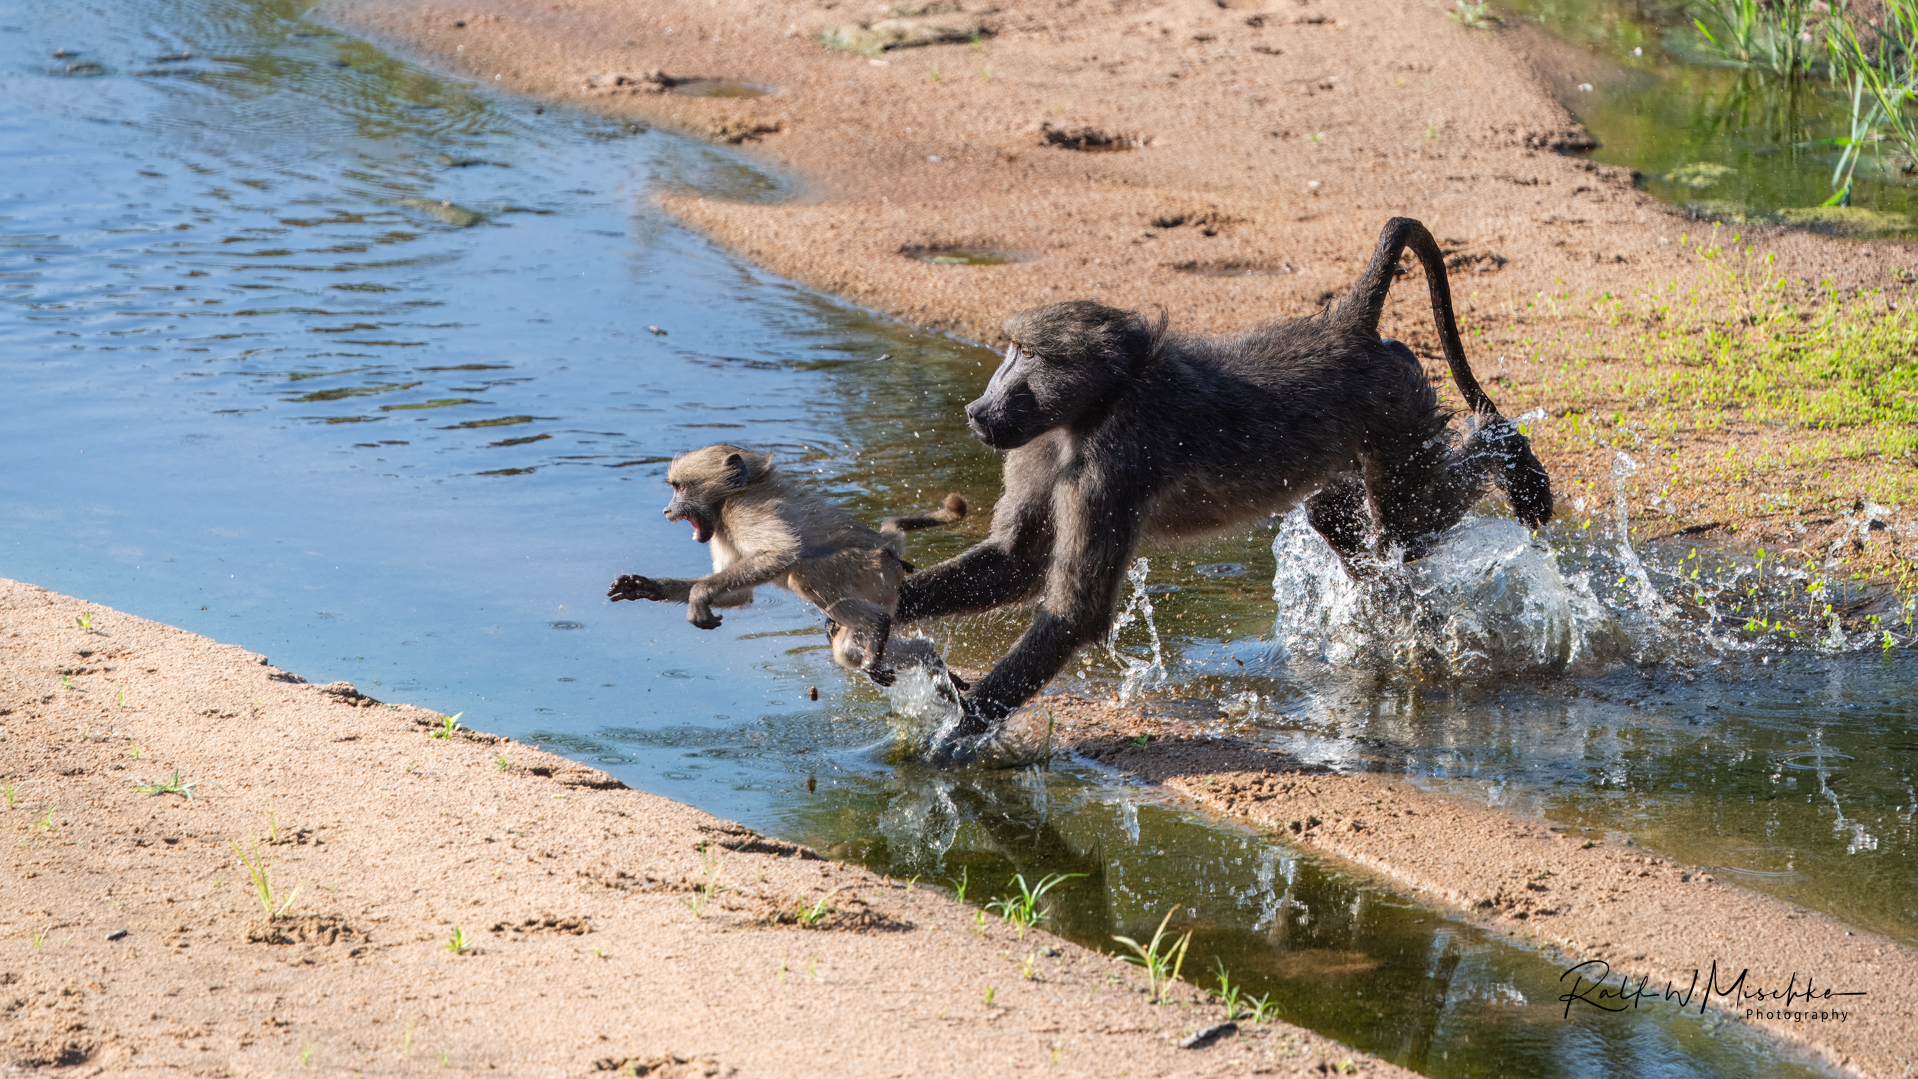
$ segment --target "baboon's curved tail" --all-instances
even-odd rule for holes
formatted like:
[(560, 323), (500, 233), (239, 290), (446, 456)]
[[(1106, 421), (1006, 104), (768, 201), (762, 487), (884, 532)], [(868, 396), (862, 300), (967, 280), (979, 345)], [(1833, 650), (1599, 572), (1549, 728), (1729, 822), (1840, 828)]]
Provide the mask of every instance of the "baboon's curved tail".
[(1368, 265), (1333, 313), (1333, 319), (1376, 337), (1384, 302), (1397, 271), (1400, 254), (1408, 247), (1417, 255), (1425, 272), (1436, 326), (1452, 377), (1470, 409), (1486, 416), (1498, 416), (1497, 408), (1477, 382), (1463, 350), (1454, 315), (1444, 257), (1429, 231), (1416, 219), (1395, 216), (1386, 223)]
[(941, 509), (925, 514), (888, 518), (881, 522), (878, 529), (883, 532), (906, 532), (956, 523), (966, 515), (968, 505), (964, 497), (956, 493), (949, 493), (944, 500)]
[(1497, 466), (1492, 473), (1511, 501), (1516, 516), (1531, 528), (1539, 528), (1552, 516), (1553, 500), (1549, 477), (1515, 424), (1503, 417), (1475, 378), (1464, 351), (1454, 315), (1444, 257), (1429, 231), (1416, 219), (1395, 216), (1386, 223), (1367, 267), (1331, 315), (1333, 322), (1376, 339), (1381, 312), (1403, 251), (1409, 248), (1418, 256), (1426, 277), (1436, 327), (1452, 378), (1469, 408), (1477, 415), (1478, 427), (1471, 439), (1473, 451), (1492, 457)]

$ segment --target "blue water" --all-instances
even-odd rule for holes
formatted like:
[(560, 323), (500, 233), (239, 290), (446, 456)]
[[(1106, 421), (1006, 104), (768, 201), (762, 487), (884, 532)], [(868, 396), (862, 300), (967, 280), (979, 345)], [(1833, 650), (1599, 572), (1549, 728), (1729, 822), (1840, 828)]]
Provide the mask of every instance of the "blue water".
[[(1557, 1017), (1552, 966), (1281, 847), (1070, 764), (1049, 773), (943, 776), (884, 763), (883, 699), (829, 664), (816, 612), (774, 590), (705, 634), (667, 605), (607, 604), (603, 592), (619, 572), (697, 574), (706, 552), (659, 514), (670, 455), (715, 440), (765, 447), (868, 519), (929, 506), (958, 489), (981, 510), (960, 528), (914, 536), (915, 562), (945, 557), (983, 531), (999, 462), (965, 434), (961, 406), (982, 387), (994, 358), (982, 348), (905, 327), (769, 277), (660, 216), (647, 194), (671, 184), (738, 199), (780, 198), (788, 183), (733, 151), (465, 86), (306, 19), (291, 0), (169, 0), (128, 10), (93, 2), (0, 13), (0, 321), (8, 409), (0, 441), (0, 573), (244, 646), (313, 681), (350, 680), (372, 696), (462, 713), (466, 725), (562, 749), (643, 788), (885, 869), (942, 880), (964, 869), (988, 899), (1014, 871), (1091, 873), (1056, 892), (1059, 929), (1101, 947), (1113, 933), (1147, 934), (1167, 905), (1186, 904), (1196, 921), (1195, 970), (1219, 957), (1288, 1016), (1434, 1075), (1672, 1075), (1804, 1075), (1776, 1046), (1677, 1017)], [(1353, 767), (1401, 767), (1554, 797), (1591, 794), (1592, 827), (1618, 827), (1608, 769), (1630, 760), (1648, 785), (1692, 761), (1633, 709), (1578, 703), (1553, 689), (1426, 709), (1423, 725), (1386, 710), (1332, 721), (1306, 708), (1265, 717), (1271, 736), (1306, 741)], [(1270, 527), (1195, 550), (1153, 553), (1158, 604), (1177, 696), (1273, 690), (1258, 636), (1272, 625)], [(941, 626), (936, 636), (960, 663), (986, 665), (1022, 627), (1015, 612)], [(1877, 769), (1865, 813), (1895, 814), (1895, 775)], [(421, 208), (423, 198), (481, 212), (481, 223), (461, 229)], [(1870, 817), (1885, 854), (1907, 859), (1909, 813), (1901, 831)], [(1084, 676), (1105, 686), (1117, 664), (1092, 655)], [(1725, 717), (1723, 745), (1757, 736)], [(1884, 728), (1874, 713), (1856, 718), (1856, 738)]]
[[(700, 145), (476, 92), (297, 19), (297, 5), (170, 5), (142, 32), (111, 32), (100, 10), (76, 9), (0, 33), (6, 68), (0, 147), (13, 166), (0, 187), (10, 408), (0, 489), (0, 556), (11, 574), (255, 649), (312, 680), (349, 679), (379, 698), (425, 702), (512, 736), (610, 723), (726, 725), (820, 711), (802, 697), (816, 683), (837, 698), (844, 683), (821, 657), (814, 614), (775, 594), (704, 635), (667, 610), (608, 606), (604, 590), (618, 572), (700, 573), (707, 552), (661, 518), (663, 461), (689, 446), (732, 438), (772, 448), (801, 473), (849, 471), (856, 446), (896, 443), (859, 463), (889, 476), (847, 496), (908, 509), (923, 492), (897, 489), (919, 443), (990, 472), (990, 456), (916, 418), (925, 401), (965, 397), (985, 354), (940, 337), (925, 338), (769, 279), (658, 216), (645, 194), (659, 183), (773, 188), (740, 160)], [(671, 778), (646, 783), (730, 815), (763, 816), (772, 804), (725, 779), (724, 793), (679, 789)], [(402, 198), (444, 199), (491, 215), (464, 230), (399, 204)], [(103, 78), (50, 77), (57, 46), (107, 65)], [(196, 58), (143, 78), (151, 57), (185, 50)], [(438, 153), (498, 163), (451, 168), (434, 163)]]

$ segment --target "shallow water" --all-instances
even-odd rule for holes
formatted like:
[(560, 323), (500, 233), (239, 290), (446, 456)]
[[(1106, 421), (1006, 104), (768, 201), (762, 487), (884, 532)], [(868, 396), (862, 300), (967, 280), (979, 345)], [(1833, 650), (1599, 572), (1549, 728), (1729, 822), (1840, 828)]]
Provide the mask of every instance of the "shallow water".
[[(348, 678), (376, 697), (462, 711), (466, 724), (563, 749), (639, 786), (896, 873), (940, 879), (965, 869), (990, 896), (1012, 872), (1100, 871), (1057, 892), (1061, 930), (1102, 947), (1180, 902), (1199, 931), (1193, 965), (1218, 955), (1282, 1013), (1436, 1074), (1596, 1075), (1627, 1059), (1641, 1075), (1799, 1074), (1773, 1047), (1705, 1037), (1683, 1016), (1560, 1019), (1548, 1003), (1557, 969), (1248, 834), (1160, 804), (1086, 768), (945, 777), (887, 761), (884, 698), (830, 666), (815, 612), (775, 592), (703, 634), (666, 606), (605, 603), (604, 588), (620, 572), (697, 573), (705, 553), (661, 517), (663, 464), (675, 451), (721, 439), (768, 446), (868, 519), (933, 505), (949, 489), (989, 505), (998, 462), (965, 434), (962, 411), (995, 362), (988, 351), (908, 329), (771, 279), (660, 218), (645, 192), (667, 184), (745, 200), (778, 197), (786, 184), (730, 151), (489, 94), (302, 19), (299, 3), (180, 0), (127, 11), (102, 4), (51, 6), (0, 18), (0, 155), (17, 164), (0, 184), (0, 314), (11, 413), (0, 439), (0, 572), (243, 645), (316, 682)], [(1826, 715), (1842, 698), (1898, 700), (1870, 658), (1791, 659), (1771, 696), (1700, 676), (1683, 718), (1647, 718), (1621, 701), (1631, 668), (1447, 699), (1299, 684), (1270, 657), (1274, 524), (1209, 546), (1148, 555), (1139, 620), (1070, 675), (1117, 692), (1261, 698), (1218, 722), (1351, 767), (1401, 765), (1501, 800), (1538, 801), (1594, 827), (1712, 838), (1696, 817), (1752, 834), (1754, 872), (1789, 858), (1802, 901), (1872, 918), (1910, 874), (1911, 824), (1890, 822), (1893, 771), (1863, 745), (1910, 715), (1871, 708)], [(1016, 612), (933, 628), (954, 663), (984, 666), (1023, 628)], [(1787, 798), (1756, 803), (1730, 762), (1822, 761)], [(937, 560), (984, 530), (983, 512), (959, 529), (915, 534), (915, 561)], [(1830, 831), (1828, 791), (1878, 845), (1849, 854)], [(1760, 717), (1707, 711), (1734, 693), (1773, 706)], [(69, 76), (50, 56), (64, 47), (101, 73)], [(480, 216), (464, 226), (429, 208), (450, 203)], [(1670, 784), (1699, 769), (1715, 773), (1681, 794)], [(1815, 721), (1818, 747), (1795, 749)]]
[[(1502, 5), (1513, 19), (1535, 24), (1567, 46), (1566, 50), (1535, 50), (1558, 97), (1598, 141), (1593, 159), (1639, 170), (1641, 186), (1659, 197), (1712, 217), (1763, 216), (1775, 210), (1821, 206), (1833, 193), (1832, 174), (1841, 152), (1830, 140), (1850, 134), (1849, 88), (1835, 88), (1826, 79), (1787, 79), (1721, 62), (1705, 49), (1686, 5), (1670, 0), (1508, 0)], [(1902, 215), (1918, 210), (1918, 189), (1888, 153), (1867, 152), (1854, 177), (1851, 206)], [(1907, 219), (1873, 221), (1856, 214), (1844, 227), (1848, 234), (1879, 235), (1909, 230), (1917, 224)]]

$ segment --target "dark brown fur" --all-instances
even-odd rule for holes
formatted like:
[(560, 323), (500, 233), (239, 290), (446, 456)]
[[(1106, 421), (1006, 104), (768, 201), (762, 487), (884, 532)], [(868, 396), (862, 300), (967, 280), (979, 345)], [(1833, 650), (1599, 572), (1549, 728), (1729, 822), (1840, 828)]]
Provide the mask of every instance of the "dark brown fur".
[[(1104, 636), (1117, 606), (1126, 567), (1141, 539), (1183, 539), (1218, 533), (1305, 502), (1312, 523), (1356, 573), (1367, 548), (1415, 557), (1486, 491), (1488, 473), (1507, 493), (1518, 517), (1535, 529), (1551, 517), (1550, 481), (1516, 427), (1501, 416), (1472, 375), (1456, 329), (1441, 252), (1420, 222), (1398, 217), (1387, 223), (1366, 271), (1337, 308), (1227, 338), (1168, 336), (1163, 322), (1083, 300), (1016, 313), (1005, 325), (1013, 344), (984, 394), (966, 408), (971, 428), (988, 446), (1005, 451), (1004, 489), (985, 542), (904, 582), (896, 617), (902, 623), (1040, 598), (1040, 613), (1012, 650), (968, 695), (959, 735), (982, 734), (1041, 688), (1079, 648)], [(1423, 264), (1445, 356), (1476, 425), (1455, 445), (1435, 393), (1410, 349), (1377, 336), (1378, 319), (1402, 252), (1409, 247)]]
[(713, 445), (680, 456), (669, 467), (667, 479), (675, 494), (663, 511), (669, 520), (691, 522), (697, 540), (712, 547), (714, 573), (694, 580), (623, 575), (608, 589), (611, 600), (650, 600), (688, 603), (688, 620), (701, 629), (715, 629), (722, 620), (711, 608), (749, 605), (756, 585), (773, 582), (793, 591), (826, 612), (835, 663), (863, 670), (878, 684), (891, 684), (894, 676), (883, 661), (901, 581), (911, 568), (904, 560), (904, 532), (956, 522), (967, 512), (964, 498), (948, 494), (941, 511), (885, 520), (875, 532), (804, 486), (787, 480), (774, 466), (771, 456), (728, 445)]

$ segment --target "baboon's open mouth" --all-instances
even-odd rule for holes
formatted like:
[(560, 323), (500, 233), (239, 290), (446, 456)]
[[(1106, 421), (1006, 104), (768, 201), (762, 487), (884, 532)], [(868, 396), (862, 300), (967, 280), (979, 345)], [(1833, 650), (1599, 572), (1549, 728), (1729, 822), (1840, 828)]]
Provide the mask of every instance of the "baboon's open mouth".
[(686, 521), (691, 524), (695, 534), (696, 541), (702, 544), (709, 542), (712, 537), (714, 530), (713, 525), (698, 514), (693, 512), (668, 512), (668, 519), (672, 521)]

